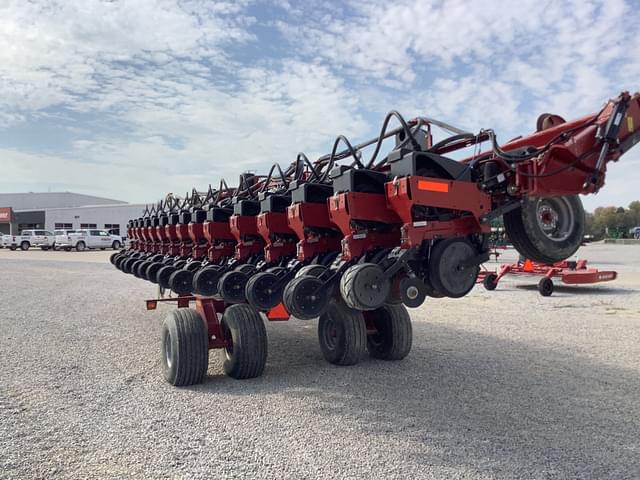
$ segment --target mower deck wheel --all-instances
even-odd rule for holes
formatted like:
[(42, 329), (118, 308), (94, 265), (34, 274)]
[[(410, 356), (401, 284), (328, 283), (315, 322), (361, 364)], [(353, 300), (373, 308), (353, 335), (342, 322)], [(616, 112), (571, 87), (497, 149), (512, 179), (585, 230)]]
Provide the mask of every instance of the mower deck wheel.
[(340, 299), (335, 299), (330, 301), (326, 310), (320, 317), (318, 324), (318, 336), (321, 350), (324, 357), (329, 363), (345, 366), (356, 364), (363, 357), (367, 343), (366, 324), (362, 312), (349, 307)]
[(538, 290), (541, 295), (546, 297), (547, 296), (551, 296), (553, 292), (554, 288), (554, 286), (553, 282), (550, 278), (544, 277), (539, 281), (538, 286)]
[(250, 306), (245, 304), (236, 304), (226, 309), (221, 321), (221, 326), (224, 337), (228, 344), (223, 350), (223, 369), (226, 374), (235, 379), (245, 379), (259, 377), (263, 372), (266, 362), (268, 346), (266, 329), (260, 314)]
[(283, 293), (283, 303), (290, 314), (295, 317), (302, 320), (309, 320), (320, 316), (326, 308), (330, 297), (328, 290), (319, 278), (308, 275), (293, 278), (286, 286)]
[(486, 274), (483, 280), (483, 285), (486, 290), (491, 291), (495, 290), (497, 286), (497, 275), (494, 273), (490, 273)]
[(384, 272), (379, 265), (372, 263), (364, 263), (351, 266), (345, 272), (340, 280), (340, 292), (347, 306), (359, 310), (373, 310), (382, 306), (390, 295), (391, 289), (391, 283), (389, 279), (384, 277)]
[(406, 357), (410, 352), (412, 345), (412, 327), (410, 317), (406, 309), (403, 305), (385, 305), (385, 306), (365, 314), (367, 319), (369, 319), (375, 328), (376, 332), (367, 336), (367, 349), (370, 355), (374, 358), (385, 360), (400, 360)]
[(206, 375), (208, 364), (208, 332), (206, 324), (196, 310), (188, 308), (178, 308), (170, 313), (164, 321), (162, 328), (161, 355), (164, 377), (167, 382), (175, 386), (186, 386), (201, 383)]

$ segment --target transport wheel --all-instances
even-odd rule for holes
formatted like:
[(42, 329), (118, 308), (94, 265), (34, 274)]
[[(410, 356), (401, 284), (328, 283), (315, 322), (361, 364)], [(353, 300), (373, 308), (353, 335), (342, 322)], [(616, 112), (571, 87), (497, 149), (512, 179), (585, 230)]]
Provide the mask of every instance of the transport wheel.
[(262, 311), (267, 311), (276, 306), (281, 302), (284, 288), (284, 283), (280, 281), (276, 274), (269, 272), (261, 272), (250, 277), (246, 284), (245, 293), (246, 298), (249, 304), (255, 308)]
[(490, 273), (486, 275), (485, 276), (483, 280), (483, 285), (486, 290), (491, 291), (495, 290), (497, 286), (497, 275), (494, 273)]
[(83, 241), (79, 241), (76, 245), (76, 251), (83, 251), (86, 249), (86, 245)]
[(29, 242), (25, 241), (23, 241), (20, 245), (21, 250), (25, 251), (28, 250), (30, 246)]
[(521, 207), (503, 215), (506, 233), (516, 249), (527, 258), (537, 262), (549, 264), (566, 259), (575, 253), (580, 246), (584, 235), (585, 227), (585, 215), (581, 200), (578, 195), (540, 198), (528, 198), (524, 199)]
[(295, 277), (299, 277), (307, 275), (316, 277), (320, 277), (327, 269), (324, 265), (314, 264), (304, 266), (296, 273)]
[(538, 290), (541, 295), (546, 297), (552, 295), (554, 289), (554, 285), (552, 280), (550, 278), (544, 277), (539, 281), (538, 286)]
[(221, 321), (222, 332), (229, 345), (223, 349), (223, 369), (226, 374), (235, 379), (246, 379), (260, 376), (263, 372), (266, 362), (268, 346), (266, 329), (260, 314), (248, 305), (244, 304), (233, 305), (226, 309)]
[(118, 241), (114, 241), (112, 244), (112, 249), (115, 250), (119, 250), (121, 247), (121, 243)]
[(375, 326), (376, 332), (367, 336), (367, 349), (371, 357), (386, 360), (400, 360), (406, 357), (410, 352), (412, 345), (412, 327), (410, 317), (406, 309), (403, 305), (385, 305), (385, 306), (365, 314), (367, 319)]
[(470, 243), (466, 240), (455, 238), (442, 240), (433, 247), (429, 260), (429, 277), (431, 285), (438, 291), (451, 298), (459, 298), (465, 295), (474, 287), (480, 268), (478, 265), (462, 268), (461, 263), (473, 258), (477, 255), (476, 251)]
[(165, 288), (170, 288), (169, 281), (171, 276), (177, 269), (171, 266), (164, 266), (158, 270), (156, 276), (156, 280), (160, 287)]
[(191, 272), (194, 272), (201, 268), (202, 262), (198, 261), (191, 261), (186, 264), (183, 268)]
[(340, 300), (330, 300), (327, 310), (320, 316), (318, 324), (318, 336), (321, 350), (324, 357), (329, 363), (345, 366), (356, 364), (363, 357), (367, 343), (366, 326), (362, 312), (348, 307)]
[(384, 272), (379, 265), (372, 263), (364, 263), (351, 266), (344, 273), (340, 280), (340, 290), (342, 297), (347, 305), (352, 308), (360, 310), (373, 310), (383, 305), (389, 296), (391, 289), (391, 283), (389, 279), (384, 276)]
[(326, 310), (329, 300), (330, 294), (322, 281), (316, 277), (307, 275), (295, 278), (288, 283), (285, 288), (283, 294), (283, 302), (285, 307), (292, 316), (302, 320), (309, 320), (319, 316)]
[(144, 274), (145, 278), (153, 283), (157, 283), (157, 277), (158, 271), (164, 267), (165, 266), (161, 263), (157, 262), (153, 262), (147, 266), (147, 268)]
[(204, 296), (213, 296), (218, 292), (217, 285), (222, 274), (223, 268), (219, 266), (211, 265), (213, 266), (208, 266), (196, 272), (193, 278), (193, 289), (194, 293)]
[(195, 309), (187, 308), (179, 308), (174, 310), (165, 318), (162, 328), (162, 337), (161, 341), (162, 361), (164, 377), (167, 382), (175, 386), (185, 386), (201, 383), (206, 375), (208, 364), (208, 330), (205, 322)]
[(246, 273), (238, 270), (234, 270), (229, 272), (224, 273), (220, 278), (217, 286), (218, 292), (222, 297), (225, 302), (234, 304), (246, 302), (245, 291), (246, 284), (249, 277)]
[(169, 278), (169, 285), (172, 291), (179, 295), (186, 295), (192, 292), (193, 284), (193, 279), (194, 273), (189, 270), (182, 269), (174, 271)]
[(413, 277), (405, 277), (400, 280), (399, 289), (400, 297), (403, 304), (411, 308), (416, 308), (422, 305), (426, 299), (427, 289), (424, 282), (417, 278)]

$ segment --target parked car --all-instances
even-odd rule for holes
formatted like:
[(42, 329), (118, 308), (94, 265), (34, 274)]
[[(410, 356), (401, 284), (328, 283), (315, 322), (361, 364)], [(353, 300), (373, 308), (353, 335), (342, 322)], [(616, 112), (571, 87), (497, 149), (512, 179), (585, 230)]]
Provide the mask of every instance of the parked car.
[(78, 251), (82, 251), (86, 249), (99, 249), (103, 250), (107, 248), (112, 248), (116, 250), (120, 249), (123, 243), (122, 238), (118, 235), (114, 235), (102, 230), (76, 230), (72, 233), (56, 238), (56, 247), (69, 251), (74, 248)]
[(28, 250), (30, 247), (35, 246), (39, 247), (43, 250), (49, 250), (53, 246), (55, 239), (53, 233), (43, 230), (24, 230), (18, 235), (2, 235), (2, 242), (3, 246), (15, 251), (18, 247), (22, 250)]

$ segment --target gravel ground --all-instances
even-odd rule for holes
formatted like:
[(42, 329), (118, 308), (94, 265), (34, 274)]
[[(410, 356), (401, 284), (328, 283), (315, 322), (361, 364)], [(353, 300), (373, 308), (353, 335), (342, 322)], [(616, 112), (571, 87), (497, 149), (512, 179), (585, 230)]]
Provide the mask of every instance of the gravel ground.
[(532, 279), (507, 280), (491, 293), (479, 287), (464, 299), (431, 300), (411, 313), (414, 320), (414, 348), (403, 362), (366, 360), (354, 367), (335, 367), (322, 360), (316, 337), (316, 322), (296, 321), (268, 324), (269, 354), (265, 375), (257, 379), (238, 381), (222, 376), (218, 352), (212, 352), (207, 380), (200, 386), (178, 389), (165, 384), (160, 375), (159, 342), (160, 323), (171, 307), (147, 313), (141, 300), (154, 295), (153, 285), (120, 273), (105, 261), (110, 252), (0, 252), (0, 366), (0, 478), (330, 478), (466, 478), (591, 478), (640, 479), (640, 246), (590, 245), (579, 253), (600, 267), (617, 269), (621, 274), (616, 282), (581, 288), (558, 287), (551, 298), (541, 298)]

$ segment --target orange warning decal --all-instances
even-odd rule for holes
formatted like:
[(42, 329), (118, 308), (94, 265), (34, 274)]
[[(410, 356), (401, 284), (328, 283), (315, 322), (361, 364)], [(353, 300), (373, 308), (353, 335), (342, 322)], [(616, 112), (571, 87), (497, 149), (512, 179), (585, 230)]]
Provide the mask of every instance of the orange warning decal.
[(423, 190), (446, 193), (449, 189), (448, 183), (437, 182), (424, 180), (418, 180), (418, 189)]

